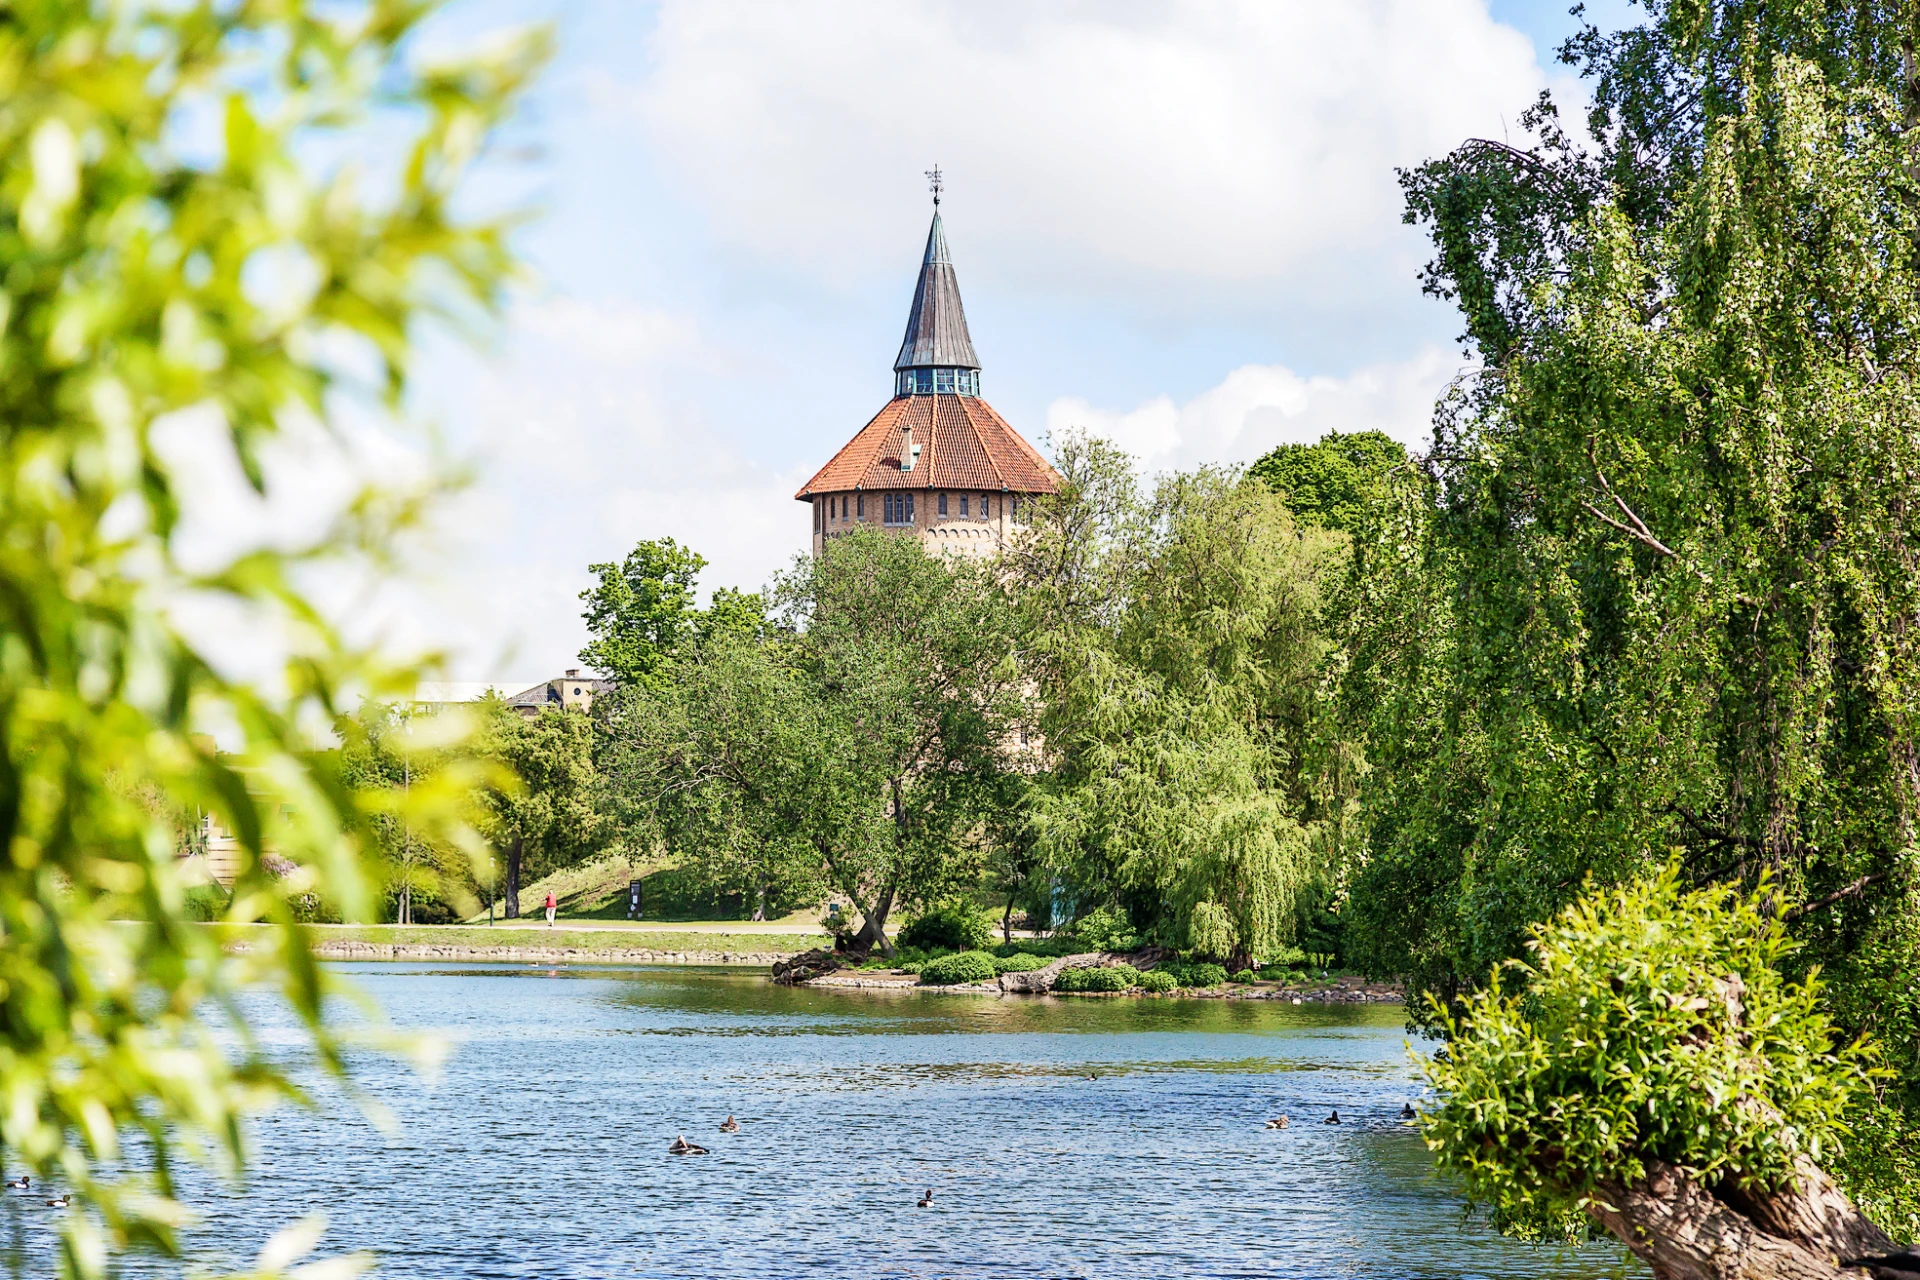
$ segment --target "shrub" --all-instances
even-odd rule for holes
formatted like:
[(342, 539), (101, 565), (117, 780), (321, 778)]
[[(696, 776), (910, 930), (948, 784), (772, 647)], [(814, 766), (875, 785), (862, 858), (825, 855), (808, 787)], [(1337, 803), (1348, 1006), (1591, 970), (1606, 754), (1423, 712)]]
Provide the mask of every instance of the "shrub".
[(1229, 979), (1223, 966), (1210, 962), (1170, 962), (1161, 966), (1162, 970), (1168, 973), (1183, 987), (1203, 988), (1221, 985)]
[(1093, 971), (1083, 968), (1070, 968), (1063, 971), (1057, 975), (1052, 988), (1055, 992), (1065, 992), (1069, 993), (1087, 990), (1088, 975)]
[(1085, 989), (1089, 991), (1108, 992), (1129, 991), (1140, 979), (1140, 972), (1130, 965), (1120, 964), (1081, 971), (1087, 974)]
[(1177, 980), (1172, 974), (1161, 969), (1154, 969), (1141, 974), (1138, 983), (1141, 990), (1153, 993), (1165, 993), (1175, 990), (1179, 984)]
[(1004, 974), (1012, 972), (1030, 972), (1044, 967), (1047, 962), (1041, 958), (1027, 954), (1018, 953), (994, 959), (994, 969), (997, 974)]
[(1844, 1114), (1860, 1096), (1871, 1069), (1859, 1044), (1836, 1052), (1817, 977), (1788, 983), (1777, 967), (1794, 949), (1776, 913), (1762, 909), (1767, 883), (1749, 898), (1722, 887), (1684, 892), (1675, 866), (1654, 878), (1604, 894), (1590, 891), (1534, 932), (1531, 963), (1507, 962), (1525, 980), (1525, 994), (1507, 994), (1497, 970), (1488, 989), (1471, 997), (1457, 1022), (1436, 1004), (1435, 1015), (1449, 1031), (1448, 1054), (1422, 1063), (1443, 1104), (1427, 1113), (1422, 1126), (1443, 1167), (1462, 1176), (1470, 1194), (1491, 1207), (1498, 1227), (1521, 1236), (1582, 1236), (1588, 1227), (1584, 1207), (1604, 1183), (1636, 1183), (1656, 1160), (1683, 1167), (1702, 1182), (1745, 1186), (1776, 1181), (1789, 1173), (1797, 1150), (1818, 1162), (1835, 1156)]
[(931, 951), (982, 951), (992, 943), (993, 929), (986, 919), (965, 905), (956, 904), (929, 911), (915, 918), (900, 931), (896, 939), (897, 945)]
[(1139, 939), (1126, 915), (1113, 906), (1101, 906), (1090, 912), (1074, 925), (1072, 934), (1086, 950), (1118, 952), (1133, 950)]
[(1226, 980), (1238, 984), (1250, 984), (1258, 981), (1259, 975), (1256, 971), (1249, 969), (1243, 969), (1227, 975)]
[(983, 951), (968, 950), (927, 961), (919, 970), (920, 982), (926, 985), (949, 985), (988, 981), (996, 976), (994, 958)]

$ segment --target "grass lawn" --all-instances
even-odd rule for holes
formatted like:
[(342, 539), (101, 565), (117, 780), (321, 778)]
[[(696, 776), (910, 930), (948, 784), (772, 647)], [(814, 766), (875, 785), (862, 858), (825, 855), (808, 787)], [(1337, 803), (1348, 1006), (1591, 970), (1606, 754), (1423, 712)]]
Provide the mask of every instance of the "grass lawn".
[(585, 928), (561, 926), (550, 929), (542, 922), (535, 924), (519, 922), (484, 925), (312, 925), (317, 941), (353, 941), (379, 945), (425, 945), (475, 947), (558, 947), (607, 952), (638, 950), (686, 952), (789, 953), (831, 942), (825, 933), (804, 934), (731, 922), (682, 924), (666, 927), (597, 925)]

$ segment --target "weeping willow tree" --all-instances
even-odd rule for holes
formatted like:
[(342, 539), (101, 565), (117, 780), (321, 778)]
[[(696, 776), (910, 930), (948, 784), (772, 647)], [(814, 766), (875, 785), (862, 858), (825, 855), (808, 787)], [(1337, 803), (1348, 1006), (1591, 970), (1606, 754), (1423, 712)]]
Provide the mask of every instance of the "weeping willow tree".
[(1317, 696), (1328, 646), (1321, 619), (1323, 584), (1343, 561), (1343, 535), (1296, 526), (1278, 495), (1230, 471), (1210, 469), (1161, 479), (1149, 494), (1138, 488), (1130, 458), (1103, 442), (1070, 436), (1056, 443), (1062, 493), (1035, 505), (1031, 528), (1007, 565), (1023, 617), (1022, 663), (1032, 676), (1044, 767), (1028, 809), (1035, 850), (1083, 910), (1115, 902), (1161, 942), (1238, 960), (1270, 954), (1292, 935), (1302, 892), (1320, 878), (1346, 808)]
[(1357, 952), (1451, 1000), (1473, 990), (1591, 875), (1600, 885), (1627, 883), (1677, 853), (1687, 883), (1767, 885), (1768, 904), (1799, 944), (1788, 964), (1826, 970), (1825, 999), (1844, 1033), (1875, 1035), (1899, 1073), (1853, 1119), (1851, 1187), (1890, 1222), (1920, 1227), (1909, 1164), (1920, 1103), (1920, 843), (1920, 181), (1920, 5), (1816, 0), (1660, 0), (1643, 24), (1611, 35), (1587, 31), (1565, 53), (1594, 79), (1593, 148), (1572, 143), (1544, 104), (1533, 113), (1536, 147), (1475, 142), (1406, 176), (1411, 214), (1434, 230), (1430, 288), (1459, 302), (1480, 365), (1439, 418), (1431, 455), (1357, 541), (1364, 582), (1352, 693), (1373, 757), (1371, 850), (1354, 889)]
[[(66, 1274), (104, 1275), (117, 1248), (175, 1251), (188, 1210), (174, 1198), (174, 1162), (189, 1154), (231, 1171), (246, 1157), (245, 1115), (298, 1092), (282, 1072), (286, 1049), (254, 1038), (237, 994), (266, 985), (296, 1013), (320, 1069), (343, 1070), (343, 1039), (323, 1016), (326, 989), (290, 899), (317, 891), (359, 919), (372, 907), (359, 860), (383, 812), (434, 838), (475, 850), (460, 807), (476, 775), (453, 768), (405, 794), (355, 792), (315, 740), (362, 695), (410, 691), (412, 677), (346, 641), (302, 591), (299, 567), (319, 563), (365, 568), (407, 523), (416, 498), (369, 488), (306, 544), (233, 546), (223, 558), (185, 554), (182, 515), (198, 508), (213, 468), (236, 470), (270, 501), (268, 455), (292, 430), (325, 422), (342, 394), (398, 406), (416, 321), (438, 310), (484, 315), (510, 266), (502, 225), (462, 220), (451, 205), (479, 150), (539, 61), (539, 40), (501, 42), (472, 60), (401, 56), (431, 4), (184, 1), (170, 4), (40, 3), (0, 7), (0, 928), (0, 1160), (75, 1198), (59, 1222)], [(241, 844), (234, 894), (211, 929), (192, 923), (176, 861), (176, 814), (209, 815)], [(305, 1231), (282, 1237), (261, 1256), (260, 1274), (277, 1272), (313, 1241)], [(273, 676), (252, 684), (230, 678), (236, 640)], [(257, 926), (245, 955), (225, 951), (240, 926)]]

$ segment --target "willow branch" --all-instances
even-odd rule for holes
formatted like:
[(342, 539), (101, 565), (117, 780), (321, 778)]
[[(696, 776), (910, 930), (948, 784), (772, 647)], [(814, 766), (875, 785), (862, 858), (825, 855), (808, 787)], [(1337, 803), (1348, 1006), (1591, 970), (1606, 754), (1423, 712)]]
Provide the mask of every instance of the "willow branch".
[(1624, 523), (1610, 516), (1591, 503), (1583, 501), (1582, 505), (1604, 523), (1630, 536), (1667, 557), (1677, 558), (1677, 553), (1653, 535), (1648, 527), (1614, 490), (1597, 463), (1592, 447), (1590, 443), (1587, 452), (1599, 486), (1630, 523)]
[(1817, 901), (1796, 907), (1785, 914), (1784, 919), (1790, 921), (1799, 919), (1816, 911), (1821, 910), (1847, 898), (1853, 897), (1870, 885), (1885, 878), (1883, 873), (1872, 873), (1861, 877), (1843, 888)]

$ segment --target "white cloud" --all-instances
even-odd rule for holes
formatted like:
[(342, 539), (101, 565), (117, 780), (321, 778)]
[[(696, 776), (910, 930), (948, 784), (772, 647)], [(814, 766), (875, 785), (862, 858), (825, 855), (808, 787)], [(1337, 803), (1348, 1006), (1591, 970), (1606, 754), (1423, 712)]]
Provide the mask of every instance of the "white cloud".
[(1247, 463), (1280, 444), (1313, 442), (1329, 431), (1380, 430), (1414, 449), (1426, 446), (1434, 403), (1461, 365), (1455, 353), (1429, 346), (1409, 361), (1368, 366), (1343, 377), (1305, 377), (1278, 365), (1250, 365), (1234, 370), (1219, 384), (1181, 405), (1162, 395), (1129, 410), (1103, 409), (1079, 398), (1059, 398), (1048, 407), (1047, 424), (1050, 435), (1079, 429), (1109, 439), (1135, 455), (1146, 472), (1186, 468), (1209, 462)]
[(998, 262), (1006, 273), (1137, 297), (1151, 280), (1159, 302), (1183, 309), (1230, 297), (1273, 304), (1275, 286), (1297, 281), (1337, 290), (1365, 273), (1403, 285), (1418, 240), (1402, 228), (1394, 169), (1446, 151), (1472, 133), (1498, 133), (1548, 82), (1526, 37), (1491, 20), (1484, 0), (1194, 0), (1175, 4), (945, 0), (777, 5), (665, 0), (644, 81), (629, 87), (603, 75), (589, 84), (603, 110), (632, 117), (727, 239), (789, 266), (823, 276), (895, 266), (872, 246), (897, 241), (925, 197), (910, 177), (937, 160), (947, 169), (967, 263)]
[(467, 363), (464, 391), (449, 411), (466, 424), (477, 482), (437, 519), (437, 547), (421, 579), (434, 598), (423, 630), (454, 640), (453, 676), (492, 679), (509, 670), (533, 680), (574, 664), (586, 637), (578, 594), (590, 584), (589, 563), (619, 560), (639, 539), (671, 536), (709, 559), (702, 586), (756, 587), (806, 545), (809, 512), (791, 496), (807, 476), (765, 467), (692, 404), (677, 401), (662, 388), (690, 369), (722, 376), (715, 356), (685, 319), (624, 303), (559, 299), (519, 304), (511, 316), (503, 361)]

